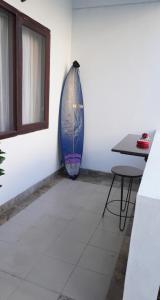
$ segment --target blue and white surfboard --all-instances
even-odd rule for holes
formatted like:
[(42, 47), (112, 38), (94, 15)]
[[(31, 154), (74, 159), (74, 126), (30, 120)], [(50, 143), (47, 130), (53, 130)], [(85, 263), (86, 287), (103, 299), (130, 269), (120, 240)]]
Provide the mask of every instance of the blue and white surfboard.
[(81, 162), (83, 149), (84, 129), (84, 115), (83, 98), (80, 80), (79, 73), (79, 69), (80, 65), (76, 60), (72, 66), (67, 75), (65, 80), (62, 92), (60, 107), (60, 135), (62, 158), (63, 162), (66, 170), (69, 176), (74, 179), (78, 176)]

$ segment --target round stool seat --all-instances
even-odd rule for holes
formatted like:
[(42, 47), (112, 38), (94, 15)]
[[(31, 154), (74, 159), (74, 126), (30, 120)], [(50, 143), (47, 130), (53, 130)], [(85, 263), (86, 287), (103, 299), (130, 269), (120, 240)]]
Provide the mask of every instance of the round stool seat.
[(112, 173), (119, 176), (125, 177), (129, 177), (133, 178), (140, 177), (143, 175), (143, 171), (141, 169), (130, 166), (126, 166), (122, 165), (124, 166), (119, 165), (121, 166), (116, 166), (111, 169)]

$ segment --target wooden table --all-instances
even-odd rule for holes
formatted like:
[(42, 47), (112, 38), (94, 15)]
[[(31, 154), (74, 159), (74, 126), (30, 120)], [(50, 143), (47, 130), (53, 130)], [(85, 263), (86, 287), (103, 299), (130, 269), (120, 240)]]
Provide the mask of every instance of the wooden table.
[(148, 157), (151, 147), (153, 139), (153, 135), (151, 136), (150, 141), (150, 145), (148, 149), (141, 149), (136, 146), (137, 140), (141, 137), (140, 135), (132, 134), (128, 134), (125, 138), (120, 141), (117, 145), (112, 148), (112, 151), (115, 152), (119, 152), (119, 153), (128, 155), (144, 157), (145, 161), (147, 161)]

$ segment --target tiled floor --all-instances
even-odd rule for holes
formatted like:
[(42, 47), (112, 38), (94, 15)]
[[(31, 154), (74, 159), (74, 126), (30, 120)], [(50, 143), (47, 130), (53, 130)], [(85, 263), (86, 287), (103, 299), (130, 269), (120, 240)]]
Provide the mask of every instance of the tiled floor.
[[(118, 227), (118, 218), (107, 213), (102, 221), (101, 215), (105, 202), (107, 192), (110, 186), (101, 184), (94, 184), (78, 180), (74, 181), (67, 179), (61, 179), (58, 183), (43, 194), (39, 198), (18, 214), (0, 227), (0, 300), (67, 300), (105, 300), (112, 276), (116, 261), (123, 239), (124, 233), (120, 233)], [(117, 186), (113, 192), (113, 197), (117, 198), (119, 190)], [(135, 197), (135, 191), (132, 196)]]

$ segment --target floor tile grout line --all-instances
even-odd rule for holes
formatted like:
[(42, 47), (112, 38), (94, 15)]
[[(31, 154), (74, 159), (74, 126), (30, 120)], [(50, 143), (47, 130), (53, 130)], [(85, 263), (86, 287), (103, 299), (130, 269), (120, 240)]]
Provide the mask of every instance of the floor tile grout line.
[(45, 290), (49, 291), (53, 293), (55, 293), (59, 295), (62, 293), (53, 289), (51, 289), (40, 284), (35, 282), (28, 279), (25, 279), (24, 281), (31, 284), (41, 288)]
[[(1, 273), (5, 273), (11, 276), (21, 280), (24, 281), (25, 281), (37, 286), (42, 287), (42, 288), (58, 294), (59, 292), (58, 293), (55, 289), (54, 291), (50, 289), (44, 287), (44, 286), (37, 284), (36, 283), (31, 281), (26, 278), (29, 275), (30, 271), (29, 272), (24, 278), (23, 276), (23, 278), (13, 273), (10, 273), (4, 270), (0, 270), (3, 272)], [(90, 242), (90, 240), (91, 240), (99, 225), (101, 221), (101, 218), (98, 223), (97, 221), (97, 225), (96, 225), (94, 230), (90, 237), (90, 238), (86, 244), (77, 263), (76, 262), (75, 267), (70, 275), (68, 279), (68, 281), (74, 271), (78, 265), (80, 260), (84, 253), (84, 252), (88, 246)], [(92, 270), (87, 269), (90, 271), (98, 274), (107, 276), (107, 274), (100, 273)], [(58, 237), (57, 236), (56, 240), (60, 237), (62, 233), (60, 233)], [(42, 256), (45, 252), (45, 249), (43, 253), (41, 253)], [(109, 249), (108, 252), (113, 253), (113, 251), (109, 251)], [(80, 267), (81, 269), (85, 269), (86, 268)], [(93, 247), (98, 248), (100, 247), (93, 246)], [(107, 251), (106, 249), (102, 249), (105, 251)], [(56, 260), (60, 260), (62, 259), (58, 259)], [(66, 286), (67, 282), (65, 285)]]
[[(107, 249), (105, 249), (101, 247), (94, 245), (90, 244), (86, 244), (86, 243), (75, 240), (73, 241), (78, 242), (84, 245), (85, 250), (83, 248), (84, 252), (86, 250), (86, 245), (92, 248), (94, 248), (100, 250), (104, 252), (106, 252), (111, 255), (115, 255), (116, 256), (118, 252), (113, 250)], [(54, 260), (62, 261), (62, 262), (70, 264), (75, 266), (78, 263), (72, 263), (68, 261), (66, 260), (68, 259), (65, 259), (58, 257), (55, 256), (55, 257), (51, 255), (44, 253), (41, 255), (45, 254), (45, 256)]]
[(12, 277), (16, 279), (21, 281), (25, 281), (25, 279), (15, 274), (9, 272), (2, 269), (0, 269), (0, 274), (4, 274), (10, 276), (8, 277)]
[[(27, 282), (31, 282), (33, 285), (33, 282), (28, 280), (27, 281), (27, 277), (32, 270), (29, 271), (25, 277), (23, 277), (23, 278), (13, 273), (6, 272), (5, 270), (2, 270), (2, 272), (9, 274), (9, 275), (22, 280)], [(82, 254), (80, 255), (82, 256), (89, 243), (89, 242), (92, 238), (92, 237), (96, 231), (101, 221), (101, 218), (100, 220), (95, 227), (95, 229), (86, 245), (83, 250)], [(45, 251), (47, 250), (43, 250), (40, 254), (41, 255), (45, 254)], [(62, 234), (61, 232), (55, 240), (56, 241), (63, 233)], [(78, 264), (80, 259), (82, 258), (80, 257), (76, 265), (75, 266), (76, 268)], [(92, 272), (99, 273), (97, 272), (92, 270)], [(63, 260), (61, 259), (56, 259), (61, 261)], [(56, 292), (57, 294), (57, 291), (53, 291)], [(68, 222), (71, 223), (71, 221)], [(100, 273), (100, 274), (104, 275), (101, 273)], [(40, 286), (42, 285), (37, 285)], [(99, 248), (98, 246), (97, 248)]]
[[(32, 265), (32, 267), (30, 271), (28, 271), (26, 275), (21, 277), (20, 275), (10, 272), (9, 272), (5, 270), (0, 268), (0, 272), (7, 274), (18, 279), (29, 282), (31, 282), (27, 280), (27, 278), (28, 276), (35, 266), (39, 258), (38, 256), (37, 260), (36, 260), (34, 265)], [(12, 244), (16, 243), (15, 244), (17, 245), (18, 244), (20, 240), (17, 241), (13, 243), (5, 242), (7, 241), (2, 241), (3, 243), (7, 245)], [(56, 240), (60, 238), (60, 237), (63, 233), (62, 231), (56, 238), (55, 240), (53, 238), (53, 241), (56, 241)], [(40, 256), (45, 254), (46, 249), (44, 250), (38, 254)], [(67, 221), (70, 223), (71, 221), (72, 220)], [(21, 246), (20, 243), (19, 246)], [(56, 293), (58, 292), (56, 291), (55, 291)]]
[[(91, 235), (87, 243), (83, 243), (85, 244), (85, 246), (77, 262), (73, 271), (72, 270), (72, 274), (78, 265), (87, 247), (90, 246), (97, 248), (102, 249), (106, 251), (110, 251), (103, 248), (97, 247), (95, 245), (91, 245), (90, 242), (97, 229), (100, 224), (101, 220), (101, 217), (98, 223), (97, 221), (97, 225), (96, 223), (94, 231)], [(25, 282), (28, 282), (32, 284), (40, 287), (44, 289), (48, 290), (52, 292), (56, 292), (54, 293), (59, 294), (59, 292), (51, 290), (33, 282), (26, 279), (26, 278), (30, 272), (30, 270), (24, 278), (18, 277), (20, 276), (16, 276), (13, 274), (9, 274), (11, 273), (5, 272), (3, 269), (2, 273), (3, 272), (9, 275), (21, 280)], [(60, 233), (54, 241), (55, 241), (60, 238), (60, 236), (64, 233)], [(106, 275), (107, 274), (103, 274), (92, 270), (89, 270), (92, 272), (104, 275)], [(41, 253), (42, 255), (45, 254), (46, 249), (45, 251), (44, 249)], [(73, 221), (73, 217), (71, 220), (67, 220), (71, 223)], [(85, 211), (89, 211), (93, 213), (92, 211), (88, 210)], [(115, 187), (118, 189), (119, 189), (119, 187)], [(83, 269), (83, 268), (79, 266), (79, 267)], [(39, 197), (38, 195), (37, 200)], [(3, 241), (6, 243), (8, 242)], [(71, 277), (71, 273), (70, 276), (68, 277)], [(49, 190), (51, 188), (50, 186)], [(62, 259), (57, 259), (60, 260)], [(32, 206), (32, 203), (31, 204)], [(69, 278), (68, 279), (69, 281)]]
[[(27, 274), (24, 278), (24, 279), (28, 279), (27, 278), (32, 271), (35, 266), (36, 265), (32, 266), (32, 268)], [(58, 240), (63, 233), (61, 232), (56, 238), (51, 241), (54, 242), (52, 241), (56, 242)], [(44, 250), (40, 253), (38, 254), (41, 256), (45, 255), (45, 252), (48, 250), (46, 249)], [(36, 260), (35, 265), (37, 262)], [(47, 254), (46, 256), (48, 257)], [(39, 261), (39, 258), (38, 259)]]
[(23, 278), (15, 274), (10, 273), (4, 270), (0, 270), (0, 273), (3, 273), (9, 276), (19, 280), (23, 282), (26, 282), (33, 285), (34, 286), (39, 287), (45, 290), (49, 291), (58, 295), (60, 295), (60, 291), (59, 293), (58, 291), (47, 288), (42, 285), (32, 281), (25, 278)]
[[(38, 284), (35, 282), (31, 281), (28, 279), (27, 278), (32, 271), (35, 266), (35, 264), (32, 268), (27, 274), (24, 278), (23, 280), (27, 282), (31, 283), (42, 288), (58, 294), (60, 294), (60, 292), (58, 292), (55, 290), (53, 290), (46, 288), (40, 284)], [(54, 239), (52, 240), (56, 242), (60, 237), (60, 236), (64, 234), (64, 232), (62, 232), (56, 237), (55, 241)], [(41, 255), (45, 255), (45, 254), (46, 250), (45, 250), (41, 253), (39, 254)], [(68, 220), (69, 226), (70, 224), (73, 220), (72, 218), (72, 220)], [(55, 260), (61, 261), (63, 260), (57, 259)], [(74, 266), (74, 264), (68, 263), (69, 264)], [(49, 256), (46, 255), (48, 258)]]
[[(84, 267), (80, 265), (77, 266), (77, 267), (82, 270), (85, 270), (96, 274), (99, 275), (106, 277), (109, 277), (109, 274), (104, 273), (96, 271), (92, 269), (85, 267)], [(112, 277), (112, 274), (111, 275)]]
[[(20, 284), (22, 280), (22, 279), (17, 278), (13, 276), (11, 277), (13, 277), (20, 281), (19, 285), (15, 288), (15, 290), (11, 292), (11, 293), (7, 298), (6, 300), (7, 300), (20, 288)], [(10, 273), (9, 275), (11, 276)], [(6, 272), (6, 274), (7, 274), (7, 273)]]
[(62, 294), (64, 290), (67, 285), (67, 284), (69, 281), (72, 275), (78, 266), (79, 263), (86, 249), (89, 245), (89, 243), (96, 231), (101, 221), (101, 217), (100, 219), (96, 226), (95, 225), (95, 229), (94, 231), (91, 235), (87, 243), (86, 244), (86, 245), (83, 250), (74, 268), (71, 273), (67, 279), (63, 289), (62, 290)]
[[(90, 244), (90, 242), (92, 239), (92, 238), (97, 230), (101, 222), (102, 218), (101, 217), (99, 221), (95, 227), (95, 229), (91, 236), (86, 244), (86, 245), (81, 254), (78, 261), (75, 266), (71, 273), (67, 279), (63, 289), (62, 290), (62, 294), (64, 290), (72, 275), (78, 266), (81, 259), (87, 247), (90, 246), (90, 245), (94, 247), (95, 246)], [(98, 273), (96, 272), (92, 270), (93, 273)], [(106, 250), (103, 248), (99, 248), (101, 249)], [(118, 254), (118, 253), (117, 251), (116, 255), (117, 253), (116, 258)], [(113, 276), (113, 271), (112, 274), (111, 276)], [(79, 268), (83, 269), (82, 267)], [(103, 275), (105, 274), (100, 274)], [(96, 247), (98, 248), (100, 247)], [(115, 263), (116, 265), (116, 262)]]

